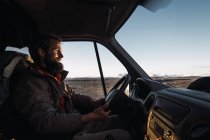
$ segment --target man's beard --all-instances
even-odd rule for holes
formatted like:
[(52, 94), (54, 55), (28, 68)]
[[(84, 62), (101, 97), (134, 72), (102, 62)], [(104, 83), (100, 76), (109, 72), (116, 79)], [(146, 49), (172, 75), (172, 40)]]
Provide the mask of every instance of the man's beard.
[(51, 56), (47, 56), (46, 58), (45, 56), (44, 62), (46, 66), (48, 73), (49, 71), (52, 75), (56, 76), (54, 75), (61, 73), (63, 70), (63, 64), (59, 62), (55, 61), (57, 60), (53, 60), (52, 61)]

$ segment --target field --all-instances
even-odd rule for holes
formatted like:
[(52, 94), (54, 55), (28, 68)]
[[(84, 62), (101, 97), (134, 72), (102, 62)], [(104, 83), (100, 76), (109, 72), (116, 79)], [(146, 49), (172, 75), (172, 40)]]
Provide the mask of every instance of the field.
[(189, 76), (187, 77), (151, 77), (156, 80), (157, 80), (166, 84), (174, 87), (183, 88), (183, 87), (185, 88), (191, 83), (197, 79), (201, 77), (195, 76)]
[[(65, 82), (75, 91), (75, 93), (83, 94), (84, 95), (88, 94), (89, 96), (97, 98), (104, 97), (104, 93), (102, 85), (101, 80), (100, 78), (69, 78), (68, 80), (67, 78)], [(120, 78), (108, 77), (110, 78), (105, 78), (106, 88), (107, 92), (109, 92), (109, 91), (112, 87), (119, 79)]]
[[(65, 82), (77, 93), (81, 94), (86, 95), (86, 94), (92, 97), (97, 98), (104, 97), (104, 93), (100, 78), (67, 78)], [(199, 77), (193, 76), (189, 77), (152, 77), (153, 79), (168, 85), (175, 87), (182, 87), (186, 88), (188, 85)], [(109, 78), (105, 78), (106, 87), (107, 91), (105, 92), (109, 92), (109, 91), (112, 87), (119, 79), (120, 78), (110, 77)], [(128, 91), (129, 90), (125, 91), (128, 92)]]

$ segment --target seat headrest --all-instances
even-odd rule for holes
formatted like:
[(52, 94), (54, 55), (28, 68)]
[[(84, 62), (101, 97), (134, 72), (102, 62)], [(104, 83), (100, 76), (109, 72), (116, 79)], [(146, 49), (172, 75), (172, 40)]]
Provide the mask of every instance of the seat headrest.
[(6, 52), (1, 52), (0, 55), (0, 72), (1, 76), (5, 78), (9, 78), (13, 73), (13, 72), (17, 70), (17, 71), (24, 70), (22, 69), (29, 67), (33, 62), (31, 58), (30, 60), (30, 56), (26, 54), (14, 51), (4, 51)]

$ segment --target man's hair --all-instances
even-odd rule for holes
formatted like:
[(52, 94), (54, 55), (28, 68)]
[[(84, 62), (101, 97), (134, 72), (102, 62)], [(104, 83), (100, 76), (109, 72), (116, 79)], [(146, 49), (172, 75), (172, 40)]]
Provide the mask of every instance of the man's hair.
[(53, 39), (61, 42), (62, 40), (58, 37), (56, 35), (50, 34), (41, 34), (43, 35), (38, 35), (33, 42), (29, 47), (29, 52), (31, 56), (31, 57), (35, 63), (40, 63), (40, 56), (38, 52), (39, 47), (40, 48), (42, 49), (47, 53), (49, 49), (50, 45), (50, 40)]

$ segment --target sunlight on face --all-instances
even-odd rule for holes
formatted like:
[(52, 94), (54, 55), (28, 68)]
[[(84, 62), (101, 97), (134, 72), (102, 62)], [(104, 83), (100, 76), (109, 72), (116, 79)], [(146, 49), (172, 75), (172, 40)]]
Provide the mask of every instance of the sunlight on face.
[(61, 42), (57, 40), (51, 39), (50, 44), (49, 53), (51, 56), (53, 58), (58, 61), (62, 61), (61, 60), (63, 57), (61, 45)]

